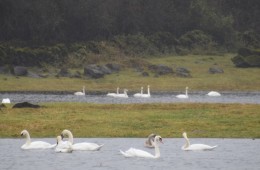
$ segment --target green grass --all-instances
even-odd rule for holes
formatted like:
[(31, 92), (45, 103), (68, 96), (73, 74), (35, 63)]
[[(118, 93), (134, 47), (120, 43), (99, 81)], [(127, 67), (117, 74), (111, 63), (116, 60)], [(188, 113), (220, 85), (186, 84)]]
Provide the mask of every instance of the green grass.
[[(146, 67), (145, 69), (150, 73), (150, 77), (143, 77), (137, 72), (134, 69), (126, 67), (118, 74), (117, 73), (105, 76), (105, 78), (99, 79), (92, 79), (84, 78), (80, 79), (74, 78), (57, 78), (53, 77), (38, 79), (40, 78), (35, 78), (21, 77), (17, 78), (12, 76), (0, 75), (1, 84), (0, 85), (0, 91), (79, 91), (85, 84), (87, 92), (99, 91), (104, 92), (111, 91), (115, 91), (116, 87), (127, 88), (131, 92), (139, 91), (141, 86), (145, 86), (149, 84), (151, 87), (151, 92), (156, 91), (183, 91), (186, 85), (192, 91), (202, 90), (235, 91), (260, 91), (260, 68), (236, 68), (230, 59), (235, 55), (233, 54), (227, 54), (222, 56), (202, 56), (198, 55), (178, 56), (152, 57), (143, 59), (152, 64), (165, 64), (174, 68), (179, 67), (185, 67), (191, 70), (192, 78), (182, 78), (171, 75), (156, 77), (154, 77), (154, 73), (149, 72)], [(208, 71), (209, 67), (214, 66), (214, 64), (224, 69), (224, 74), (209, 74)], [(83, 68), (78, 71), (83, 72)]]
[(75, 103), (50, 103), (41, 105), (44, 107), (37, 109), (22, 108), (24, 109), (12, 109), (9, 104), (6, 108), (2, 108), (0, 112), (0, 137), (19, 137), (21, 130), (26, 129), (30, 132), (32, 137), (54, 137), (60, 134), (63, 129), (70, 129), (73, 133), (75, 137), (145, 137), (152, 133), (157, 133), (164, 137), (180, 137), (183, 131), (187, 131), (190, 137), (205, 137), (228, 138), (260, 138), (260, 105), (254, 104), (97, 104)]

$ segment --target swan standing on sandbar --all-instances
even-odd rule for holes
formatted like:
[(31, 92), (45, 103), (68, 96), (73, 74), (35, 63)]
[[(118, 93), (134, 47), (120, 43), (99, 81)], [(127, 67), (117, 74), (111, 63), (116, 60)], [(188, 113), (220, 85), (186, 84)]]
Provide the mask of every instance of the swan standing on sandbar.
[(95, 143), (91, 143), (85, 142), (73, 144), (73, 136), (71, 132), (72, 131), (70, 131), (66, 129), (62, 131), (61, 136), (63, 139), (66, 135), (68, 137), (68, 141), (66, 142), (70, 142), (72, 145), (72, 150), (79, 151), (95, 151), (100, 150), (103, 145), (99, 145)]
[(162, 140), (161, 136), (156, 136), (154, 139), (154, 145), (155, 151), (155, 155), (152, 155), (152, 154), (145, 151), (139, 149), (131, 148), (124, 152), (125, 151), (120, 150), (120, 153), (124, 155), (126, 157), (134, 157), (151, 158), (158, 158), (160, 157), (159, 142), (163, 143)]
[(124, 89), (124, 93), (119, 93), (114, 95), (113, 97), (120, 98), (128, 98), (127, 90), (128, 91), (127, 89)]
[(115, 93), (107, 93), (107, 96), (109, 96), (113, 97), (118, 94), (119, 94), (119, 87), (117, 87), (117, 92)]
[(157, 134), (153, 134), (153, 133), (149, 135), (148, 138), (145, 142), (144, 146), (150, 148), (154, 148), (154, 139), (156, 135)]
[(82, 92), (75, 92), (74, 95), (80, 96), (85, 95), (85, 86), (83, 86)]
[(188, 151), (192, 151), (207, 150), (211, 150), (217, 147), (217, 145), (215, 146), (211, 146), (203, 144), (193, 144), (191, 145), (189, 140), (187, 136), (187, 133), (185, 132), (184, 131), (183, 136), (186, 141), (185, 145), (183, 147), (182, 145), (182, 150)]
[(188, 93), (188, 87), (186, 87), (186, 89), (185, 94), (180, 94), (175, 97), (182, 99), (186, 99), (189, 98)]
[(210, 91), (207, 95), (209, 96), (216, 97), (220, 96), (222, 95), (218, 92), (214, 91)]
[(67, 141), (65, 142), (63, 141), (61, 136), (57, 136), (57, 146), (55, 148), (55, 152), (62, 153), (70, 153), (74, 150), (72, 150), (72, 145), (71, 143)]
[(141, 97), (143, 94), (143, 87), (141, 87), (141, 92), (140, 93), (136, 93), (132, 96), (137, 97)]
[(25, 144), (21, 146), (21, 149), (27, 150), (28, 149), (50, 149), (55, 147), (56, 145), (57, 144), (53, 144), (53, 145), (49, 143), (42, 141), (37, 141), (31, 142), (30, 136), (28, 131), (27, 130), (23, 130), (21, 133), (21, 136), (25, 136), (26, 138), (26, 142)]

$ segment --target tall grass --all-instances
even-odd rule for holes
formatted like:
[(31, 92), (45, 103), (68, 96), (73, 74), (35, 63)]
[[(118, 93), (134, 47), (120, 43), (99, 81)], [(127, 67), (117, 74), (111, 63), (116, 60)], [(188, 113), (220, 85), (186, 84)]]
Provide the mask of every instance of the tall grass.
[(181, 137), (181, 133), (185, 131), (189, 132), (189, 136), (194, 137), (207, 137), (230, 138), (260, 138), (260, 112), (260, 105), (254, 104), (97, 104), (75, 103), (49, 103), (38, 109), (13, 109), (9, 106), (0, 110), (0, 137), (18, 137), (21, 130), (26, 129), (30, 132), (32, 137), (55, 137), (64, 129), (70, 129), (73, 133), (75, 137), (145, 137), (152, 133), (157, 133), (165, 137)]

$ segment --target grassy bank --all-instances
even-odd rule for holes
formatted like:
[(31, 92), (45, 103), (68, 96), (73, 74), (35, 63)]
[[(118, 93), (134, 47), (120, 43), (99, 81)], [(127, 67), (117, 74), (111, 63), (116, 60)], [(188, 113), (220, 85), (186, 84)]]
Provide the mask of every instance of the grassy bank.
[[(156, 77), (145, 66), (143, 71), (147, 71), (150, 75), (149, 77), (143, 77), (133, 68), (125, 66), (120, 72), (105, 76), (105, 78), (98, 79), (78, 78), (57, 78), (53, 76), (49, 76), (48, 78), (39, 78), (19, 77), (0, 75), (1, 84), (0, 87), (0, 91), (72, 91), (77, 91), (81, 89), (84, 84), (87, 92), (100, 91), (106, 92), (109, 91), (115, 91), (116, 87), (127, 88), (130, 93), (133, 92), (139, 91), (141, 86), (145, 86), (149, 84), (151, 87), (151, 92), (156, 91), (183, 91), (186, 85), (192, 91), (202, 90), (235, 91), (260, 91), (260, 81), (259, 76), (260, 72), (259, 68), (236, 68), (230, 59), (235, 55), (233, 54), (227, 54), (222, 56), (202, 56), (198, 55), (176, 56), (154, 57), (144, 58), (142, 62), (148, 62), (151, 64), (165, 64), (175, 69), (178, 67), (184, 67), (190, 70), (192, 77), (190, 78), (183, 78), (172, 75), (168, 75)], [(208, 69), (213, 66), (218, 66), (224, 70), (224, 74), (209, 74)], [(82, 73), (83, 73), (83, 69), (76, 69)], [(70, 71), (76, 71), (75, 69)]]
[(254, 104), (118, 104), (97, 104), (75, 103), (54, 103), (52, 104), (43, 104), (44, 107), (37, 109), (12, 109), (10, 105), (6, 108), (2, 108), (0, 112), (0, 137), (19, 137), (21, 130), (26, 129), (30, 132), (32, 137), (55, 137), (65, 128), (70, 129), (73, 133), (75, 137), (145, 137), (152, 133), (157, 133), (165, 137), (181, 137), (182, 131), (187, 131), (190, 137), (205, 137), (228, 138), (260, 138), (260, 112), (260, 105)]

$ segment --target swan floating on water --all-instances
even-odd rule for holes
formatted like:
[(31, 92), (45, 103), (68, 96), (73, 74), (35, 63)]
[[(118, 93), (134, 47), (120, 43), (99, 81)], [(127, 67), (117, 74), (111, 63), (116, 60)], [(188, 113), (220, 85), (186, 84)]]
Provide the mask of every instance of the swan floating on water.
[(66, 129), (62, 131), (61, 135), (62, 139), (65, 135), (66, 136), (68, 137), (68, 141), (66, 141), (72, 144), (72, 150), (85, 151), (95, 151), (100, 150), (103, 145), (99, 145), (95, 143), (90, 143), (86, 142), (78, 143), (73, 144), (73, 136), (71, 132), (72, 131), (70, 131)]
[(208, 150), (211, 150), (217, 147), (217, 145), (215, 146), (211, 146), (203, 144), (190, 144), (190, 142), (187, 136), (187, 133), (185, 132), (184, 131), (183, 136), (186, 141), (185, 145), (183, 147), (182, 145), (182, 150), (188, 151), (192, 150), (191, 151)]
[(5, 104), (10, 104), (11, 102), (9, 98), (4, 98), (3, 100), (2, 98), (2, 103)]
[(212, 96), (215, 97), (220, 96), (222, 95), (218, 92), (214, 91), (210, 91), (211, 92), (207, 93), (208, 96)]
[(153, 148), (154, 148), (154, 139), (156, 135), (157, 134), (153, 134), (153, 133), (149, 135), (147, 140), (146, 140), (144, 145), (146, 146), (144, 147)]
[(185, 99), (189, 98), (188, 93), (188, 87), (184, 88), (186, 89), (185, 94), (180, 94), (175, 97), (182, 99)]
[(127, 90), (128, 91), (127, 89), (124, 89), (124, 93), (119, 93), (114, 95), (113, 97), (120, 98), (128, 98)]
[(132, 96), (137, 97), (141, 97), (143, 93), (143, 87), (141, 87), (141, 92), (140, 93), (136, 93)]
[(37, 141), (31, 142), (30, 136), (28, 131), (27, 130), (23, 130), (21, 133), (21, 136), (25, 136), (26, 138), (26, 143), (20, 147), (22, 148), (20, 149), (26, 149), (24, 150), (31, 149), (50, 149), (55, 147), (56, 145), (57, 144), (53, 144), (53, 145), (49, 143), (42, 141)]
[(107, 96), (109, 96), (113, 97), (118, 94), (119, 94), (119, 87), (117, 87), (117, 92), (115, 93), (107, 93)]
[(63, 141), (61, 136), (57, 136), (57, 146), (55, 148), (55, 152), (62, 153), (70, 153), (74, 150), (72, 150), (72, 145), (71, 143), (67, 141), (65, 142)]
[(85, 86), (83, 86), (82, 92), (75, 92), (74, 95), (80, 96), (85, 95)]
[(154, 141), (155, 155), (153, 155), (150, 153), (139, 149), (131, 148), (124, 152), (125, 151), (120, 150), (120, 153), (124, 155), (126, 157), (134, 157), (151, 158), (158, 158), (160, 157), (159, 142), (163, 143), (162, 140), (161, 136), (155, 136)]

